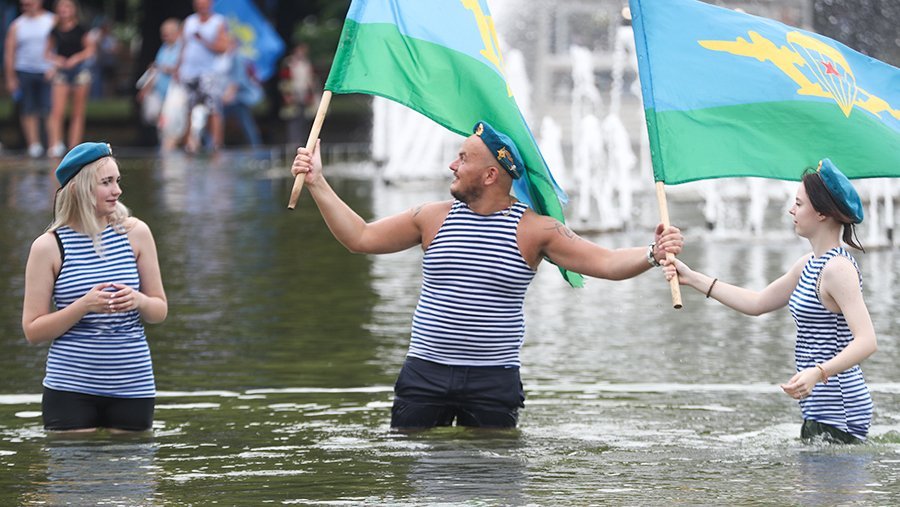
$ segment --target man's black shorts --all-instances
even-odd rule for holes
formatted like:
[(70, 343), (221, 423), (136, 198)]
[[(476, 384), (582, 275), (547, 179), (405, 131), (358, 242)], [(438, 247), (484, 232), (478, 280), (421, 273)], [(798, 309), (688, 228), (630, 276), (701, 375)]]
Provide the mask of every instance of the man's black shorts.
[(42, 412), (45, 430), (62, 431), (95, 428), (106, 428), (130, 431), (148, 431), (152, 426), (155, 403), (155, 398), (118, 398), (55, 390), (44, 387), (42, 402)]
[(455, 419), (458, 426), (493, 428), (513, 428), (517, 424), (519, 408), (523, 407), (525, 398), (518, 367), (448, 366), (408, 356), (395, 384), (395, 397), (392, 410), (391, 427), (402, 429), (415, 429), (451, 425)]

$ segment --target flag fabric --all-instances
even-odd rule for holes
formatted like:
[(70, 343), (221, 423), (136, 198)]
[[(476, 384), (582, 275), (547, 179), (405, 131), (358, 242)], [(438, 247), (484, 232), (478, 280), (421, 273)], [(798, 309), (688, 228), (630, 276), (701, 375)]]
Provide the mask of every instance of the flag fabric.
[(805, 167), (815, 167), (819, 159), (830, 158), (850, 178), (900, 177), (900, 69), (861, 54), (831, 39), (763, 18), (691, 0), (629, 0), (654, 171), (656, 181), (673, 184), (709, 178), (751, 176), (798, 181)]
[(268, 21), (262, 15), (251, 0), (218, 0), (212, 4), (214, 12), (222, 15), (227, 19), (230, 34), (235, 37), (239, 43), (238, 51), (248, 60), (253, 62), (257, 78), (263, 82), (268, 80), (275, 72), (277, 62), (284, 52), (285, 48), (284, 42)]
[[(485, 0), (352, 0), (325, 89), (337, 93), (360, 93), (382, 96), (414, 109), (452, 131), (468, 137), (477, 121), (484, 120), (513, 139), (525, 161), (526, 174), (513, 182), (515, 195), (537, 212), (564, 222), (563, 208), (565, 195), (553, 178), (533, 136), (520, 111), (505, 78), (503, 61), (493, 20)], [(574, 287), (584, 283), (581, 275), (560, 269), (565, 279)]]

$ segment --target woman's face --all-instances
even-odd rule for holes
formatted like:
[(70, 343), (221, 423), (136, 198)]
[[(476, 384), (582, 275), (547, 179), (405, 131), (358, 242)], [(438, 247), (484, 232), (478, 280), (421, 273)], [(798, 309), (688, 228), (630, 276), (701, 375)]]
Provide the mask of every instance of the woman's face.
[(95, 211), (98, 217), (105, 217), (110, 215), (115, 212), (118, 200), (122, 193), (120, 186), (120, 182), (121, 178), (117, 164), (115, 160), (110, 158), (98, 168), (95, 177), (95, 186), (93, 191), (93, 195), (95, 200)]
[(808, 197), (804, 184), (802, 182), (798, 187), (794, 203), (789, 212), (792, 216), (796, 233), (802, 237), (809, 237), (811, 232), (821, 221), (822, 215), (815, 210)]

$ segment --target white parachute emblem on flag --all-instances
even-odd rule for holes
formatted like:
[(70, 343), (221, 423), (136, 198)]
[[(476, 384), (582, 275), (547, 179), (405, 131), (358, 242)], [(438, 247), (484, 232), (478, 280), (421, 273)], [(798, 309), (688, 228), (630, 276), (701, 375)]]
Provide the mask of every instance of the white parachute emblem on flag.
[(817, 83), (823, 91), (834, 99), (845, 115), (849, 117), (857, 98), (858, 92), (855, 76), (847, 61), (838, 50), (817, 39), (798, 32), (788, 32), (786, 38), (791, 47), (799, 56), (805, 60), (806, 65), (798, 70), (813, 83)]

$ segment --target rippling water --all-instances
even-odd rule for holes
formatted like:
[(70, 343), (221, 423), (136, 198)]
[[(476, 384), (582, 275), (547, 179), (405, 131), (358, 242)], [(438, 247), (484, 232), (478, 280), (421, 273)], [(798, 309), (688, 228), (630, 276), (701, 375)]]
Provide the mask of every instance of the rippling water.
[[(160, 392), (153, 435), (116, 437), (103, 434), (77, 438), (48, 435), (41, 429), (39, 393), (47, 347), (26, 345), (20, 327), (24, 264), (30, 243), (48, 223), (53, 184), (49, 169), (31, 161), (0, 166), (0, 381), (0, 505), (459, 505), (670, 505), (674, 504), (889, 505), (900, 503), (900, 381), (896, 372), (900, 257), (891, 248), (858, 256), (865, 281), (865, 294), (878, 334), (880, 349), (863, 367), (877, 406), (870, 443), (860, 446), (803, 445), (799, 440), (799, 408), (776, 387), (793, 373), (793, 324), (786, 310), (754, 319), (731, 312), (693, 292), (684, 292), (685, 309), (672, 311), (667, 287), (657, 272), (622, 282), (591, 280), (583, 291), (567, 288), (554, 268), (543, 266), (528, 294), (522, 372), (527, 398), (518, 431), (476, 431), (447, 428), (409, 435), (388, 430), (393, 381), (404, 356), (419, 283), (419, 251), (376, 257), (350, 255), (332, 239), (307, 195), (293, 213), (285, 209), (289, 181), (267, 178), (267, 163), (228, 153), (217, 159), (120, 160), (126, 203), (153, 228), (171, 309), (167, 322), (147, 328)], [(767, 235), (705, 233), (697, 203), (674, 202), (670, 211), (691, 242), (682, 256), (688, 263), (723, 279), (759, 288), (783, 272), (805, 249), (805, 242), (793, 237), (781, 209), (773, 205)], [(377, 217), (447, 195), (444, 181), (401, 189), (348, 178), (333, 181), (338, 191), (365, 217)], [(650, 193), (640, 196), (641, 230), (588, 236), (611, 247), (646, 243), (656, 204)]]

